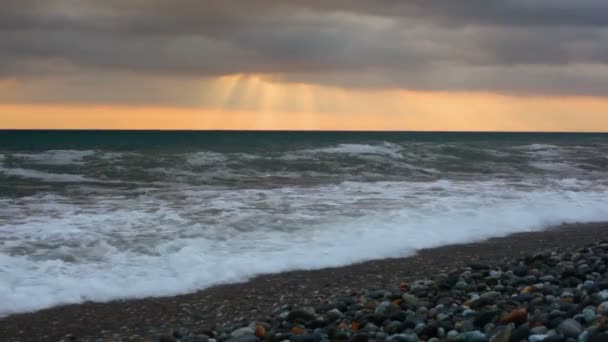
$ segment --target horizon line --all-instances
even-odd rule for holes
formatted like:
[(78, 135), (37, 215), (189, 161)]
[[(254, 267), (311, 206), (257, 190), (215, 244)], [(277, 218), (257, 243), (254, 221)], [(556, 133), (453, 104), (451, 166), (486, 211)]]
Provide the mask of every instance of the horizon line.
[(501, 131), (479, 130), (354, 130), (304, 129), (148, 129), (126, 128), (114, 128), (110, 129), (98, 128), (0, 128), (0, 132), (5, 131), (5, 132), (48, 131), (64, 132), (77, 131), (102, 132), (166, 132), (170, 133), (187, 132), (222, 132), (233, 133), (270, 132), (313, 133), (317, 132), (336, 133), (516, 133), (529, 134), (534, 133), (545, 134), (549, 133), (556, 134), (608, 134), (608, 131), (537, 131), (509, 130)]

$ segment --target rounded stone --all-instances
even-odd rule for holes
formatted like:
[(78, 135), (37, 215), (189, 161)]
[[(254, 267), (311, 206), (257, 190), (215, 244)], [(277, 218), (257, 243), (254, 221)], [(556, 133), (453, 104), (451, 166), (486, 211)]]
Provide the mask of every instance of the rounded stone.
[(608, 315), (608, 301), (604, 301), (606, 302), (602, 302), (598, 307), (597, 311), (602, 315)]
[(582, 312), (584, 319), (587, 324), (589, 324), (593, 323), (596, 319), (597, 316), (594, 309), (588, 308), (587, 308), (582, 311)]
[(566, 337), (568, 337), (577, 338), (583, 331), (581, 324), (577, 321), (573, 319), (566, 319), (558, 326), (557, 330)]
[(249, 327), (245, 327), (234, 330), (230, 335), (233, 337), (239, 337), (247, 335), (254, 335), (255, 333), (254, 329), (253, 329)]

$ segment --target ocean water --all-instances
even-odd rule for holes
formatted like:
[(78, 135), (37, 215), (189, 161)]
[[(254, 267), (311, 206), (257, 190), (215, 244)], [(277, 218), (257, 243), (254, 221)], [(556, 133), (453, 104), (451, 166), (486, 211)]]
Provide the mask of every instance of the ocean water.
[(243, 281), (257, 274), (344, 265), (373, 259), (411, 255), (421, 248), (474, 241), (525, 231), (540, 230), (559, 223), (608, 221), (608, 135), (592, 134), (276, 132), (188, 132), (0, 131), (0, 315), (36, 310), (61, 304), (188, 293), (220, 283)]

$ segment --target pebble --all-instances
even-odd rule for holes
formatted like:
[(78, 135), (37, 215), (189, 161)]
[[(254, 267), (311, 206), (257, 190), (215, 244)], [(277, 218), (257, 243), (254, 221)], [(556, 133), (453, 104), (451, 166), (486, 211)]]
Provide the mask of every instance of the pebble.
[(581, 324), (577, 321), (573, 319), (567, 319), (562, 322), (559, 326), (557, 330), (566, 337), (570, 337), (577, 338), (583, 331)]
[(341, 319), (344, 315), (343, 314), (340, 310), (336, 309), (331, 309), (333, 310), (328, 311), (326, 315), (327, 320), (331, 322)]
[(608, 315), (608, 301), (604, 301), (606, 302), (603, 302), (599, 305), (597, 310), (599, 314), (604, 315)]
[(587, 308), (582, 311), (582, 312), (584, 319), (587, 324), (589, 324), (593, 323), (596, 319), (597, 316), (594, 309), (588, 308)]
[(545, 334), (535, 334), (529, 336), (528, 339), (529, 342), (540, 342), (545, 340), (549, 336)]
[(296, 309), (298, 310), (293, 310), (289, 312), (285, 318), (287, 321), (291, 322), (300, 321), (304, 321), (306, 322), (314, 320), (317, 316), (315, 314), (309, 311), (301, 309)]
[(234, 330), (231, 334), (232, 337), (240, 337), (246, 335), (253, 335), (255, 334), (255, 330), (249, 327), (244, 327), (242, 328), (241, 328)]
[(242, 335), (244, 336), (234, 337), (230, 338), (225, 341), (227, 342), (256, 342), (261, 341), (254, 335)]
[(414, 295), (408, 293), (404, 293), (402, 296), (403, 301), (408, 304), (414, 306), (419, 303), (419, 298)]
[[(511, 263), (495, 267), (479, 260), (463, 270), (447, 270), (435, 278), (395, 284), (394, 289), (350, 290), (350, 295), (342, 293), (334, 298), (323, 298), (325, 306), (305, 308), (280, 307), (276, 312), (253, 323), (234, 318), (240, 324), (219, 326), (213, 340), (204, 335), (198, 336), (184, 329), (175, 329), (173, 336), (165, 337), (184, 342), (257, 342), (261, 339), (271, 342), (357, 342), (380, 341), (410, 342), (414, 341), (495, 342), (519, 341), (538, 342), (583, 342), (608, 341), (608, 275), (605, 262), (608, 258), (608, 243), (603, 242), (574, 253), (546, 253), (518, 258)], [(161, 335), (156, 335), (151, 341), (159, 341)], [(167, 331), (161, 327), (156, 331)]]
[(535, 327), (531, 329), (530, 330), (530, 334), (533, 335), (543, 335), (547, 334), (548, 330), (545, 326), (537, 326), (539, 327)]

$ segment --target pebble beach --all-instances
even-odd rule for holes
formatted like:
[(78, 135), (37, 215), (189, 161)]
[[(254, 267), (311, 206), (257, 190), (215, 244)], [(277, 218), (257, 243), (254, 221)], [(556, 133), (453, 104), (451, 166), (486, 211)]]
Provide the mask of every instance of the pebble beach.
[(189, 295), (61, 306), (31, 313), (13, 315), (0, 319), (0, 335), (4, 341), (151, 341), (225, 342), (286, 341), (307, 342), (346, 341), (608, 341), (608, 224), (574, 224), (560, 226), (541, 232), (521, 233), (477, 243), (448, 246), (425, 250), (412, 257), (372, 261), (350, 266), (312, 271), (297, 271), (256, 277), (247, 283), (218, 286)]

